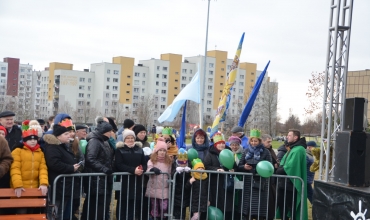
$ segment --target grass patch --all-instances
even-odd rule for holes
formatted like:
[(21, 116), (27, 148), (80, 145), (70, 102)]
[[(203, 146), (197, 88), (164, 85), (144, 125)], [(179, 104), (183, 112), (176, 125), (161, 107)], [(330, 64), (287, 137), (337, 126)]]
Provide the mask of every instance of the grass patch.
[(282, 145), (283, 145), (284, 142), (282, 141), (272, 141), (272, 147), (273, 149), (277, 149)]

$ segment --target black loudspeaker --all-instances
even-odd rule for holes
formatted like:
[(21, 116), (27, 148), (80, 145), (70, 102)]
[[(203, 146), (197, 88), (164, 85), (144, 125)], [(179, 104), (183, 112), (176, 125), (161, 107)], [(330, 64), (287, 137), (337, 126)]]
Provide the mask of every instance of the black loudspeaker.
[(360, 187), (365, 186), (370, 186), (370, 133), (362, 132), (357, 132), (344, 131), (336, 133), (335, 151), (334, 174), (334, 181), (340, 183), (345, 184), (351, 186), (356, 186)]
[(344, 115), (344, 125), (343, 130), (348, 131), (364, 131), (367, 127), (367, 114), (368, 100), (364, 98), (360, 98), (356, 97), (357, 98), (347, 98), (345, 102)]

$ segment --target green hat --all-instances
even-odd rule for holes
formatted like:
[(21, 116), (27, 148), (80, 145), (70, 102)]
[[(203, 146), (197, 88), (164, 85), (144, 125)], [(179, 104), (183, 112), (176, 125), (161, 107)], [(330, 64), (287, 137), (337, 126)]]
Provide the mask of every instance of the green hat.
[(162, 131), (162, 135), (172, 135), (172, 128), (170, 127), (165, 127)]
[(248, 137), (253, 138), (251, 137), (259, 138), (260, 140), (261, 135), (261, 131), (257, 129), (252, 129), (250, 132), (250, 136)]
[(191, 163), (193, 168), (197, 163), (202, 163), (202, 160), (198, 158), (194, 159), (193, 160)]

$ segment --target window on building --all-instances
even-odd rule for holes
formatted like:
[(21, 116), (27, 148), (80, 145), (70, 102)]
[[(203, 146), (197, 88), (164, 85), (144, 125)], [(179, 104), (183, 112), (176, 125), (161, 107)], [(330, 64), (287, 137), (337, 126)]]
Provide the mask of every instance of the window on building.
[(139, 88), (134, 88), (134, 92), (137, 93), (139, 92)]
[(78, 101), (78, 105), (80, 105), (80, 106), (84, 104), (84, 101)]
[(161, 109), (165, 109), (165, 105), (161, 105), (160, 107)]
[(213, 68), (214, 67), (214, 63), (209, 63), (209, 68)]
[(107, 78), (107, 82), (110, 82), (110, 78), (108, 76)]
[(106, 89), (109, 90), (109, 85), (108, 86), (107, 84)]
[(79, 88), (79, 90), (84, 90), (84, 86), (80, 85)]
[(139, 98), (140, 97), (136, 95), (134, 96), (133, 97), (134, 100), (138, 100)]
[(114, 109), (112, 110), (111, 111), (112, 114), (116, 114), (116, 110)]
[(154, 107), (156, 108), (154, 109), (158, 109), (158, 105), (156, 103)]
[(166, 90), (161, 90), (162, 95), (163, 94), (166, 94)]
[(88, 83), (91, 83), (92, 81), (92, 79), (90, 78), (88, 78)]
[(131, 76), (129, 75), (127, 75), (127, 78), (131, 78)]
[(243, 100), (243, 96), (239, 96), (239, 100)]
[(159, 81), (156, 81), (156, 86), (159, 86)]
[(180, 74), (178, 73), (180, 72), (175, 72), (176, 75)]
[(117, 98), (119, 96), (116, 94), (112, 94), (112, 98)]
[(243, 93), (243, 89), (239, 89), (239, 93)]
[(88, 86), (88, 91), (91, 91), (91, 86)]
[(254, 75), (254, 72), (251, 72), (251, 75)]
[(107, 74), (110, 74), (110, 69), (107, 69)]
[(192, 72), (194, 71), (190, 70), (190, 74), (194, 73)]
[(118, 78), (113, 78), (113, 82), (118, 82)]
[(130, 91), (126, 91), (126, 94), (130, 94)]
[(127, 99), (126, 98), (126, 102), (129, 102), (131, 100)]
[(212, 86), (209, 85), (208, 88), (208, 90), (212, 90), (213, 89)]
[(161, 97), (161, 101), (163, 102), (167, 100), (166, 99), (165, 97)]
[(154, 112), (153, 116), (154, 114), (154, 117), (157, 117), (157, 112)]
[(6, 70), (6, 67), (1, 67), (1, 70)]
[(188, 69), (182, 69), (182, 73), (186, 74), (187, 70)]
[(144, 79), (146, 77), (146, 73), (142, 73)]
[(189, 77), (189, 81), (193, 80), (192, 79), (192, 77)]
[(231, 65), (227, 65), (227, 69), (230, 70), (231, 69)]
[(177, 88), (179, 87), (174, 87), (175, 90), (179, 89)]
[(157, 70), (160, 70), (160, 66), (157, 66)]
[(187, 84), (181, 84), (181, 88), (184, 88), (186, 85)]
[(163, 71), (167, 71), (167, 67), (163, 67), (162, 69)]
[(107, 101), (105, 101), (105, 106), (108, 106), (109, 104), (109, 102)]
[(109, 93), (106, 93), (106, 98), (109, 98), (110, 97)]
[(162, 74), (162, 78), (165, 79), (167, 79), (167, 75), (166, 74)]
[(143, 87), (142, 89), (142, 93), (145, 93), (145, 89)]
[(159, 78), (160, 74), (156, 74), (156, 78)]
[(160, 93), (159, 92), (158, 88), (157, 90), (156, 88), (156, 94)]
[(252, 82), (255, 80), (251, 79), (251, 83)]
[(186, 80), (186, 77), (184, 76), (182, 76), (182, 80)]
[(211, 105), (209, 104), (213, 103), (209, 100), (207, 100), (207, 104)]
[(178, 82), (177, 78), (176, 80), (175, 78), (175, 82)]
[(82, 98), (84, 97), (84, 93), (79, 93), (79, 97)]
[(114, 70), (113, 73), (114, 75), (118, 75), (119, 73), (119, 71), (118, 70)]
[(208, 83), (213, 83), (213, 78), (208, 78)]
[(240, 75), (240, 79), (244, 79), (244, 75)]
[(209, 75), (213, 75), (213, 71), (209, 70)]
[(105, 109), (105, 114), (108, 114), (108, 109)]
[(212, 97), (212, 93), (207, 93), (207, 97)]
[(80, 83), (81, 82), (85, 82), (85, 78), (79, 78)]
[(113, 91), (117, 91), (118, 90), (118, 86), (113, 86)]
[(211, 108), (207, 108), (207, 112), (211, 112)]
[(127, 86), (130, 86), (130, 83), (127, 83)]
[(166, 82), (162, 82), (162, 86), (167, 86), (167, 83)]
[(244, 86), (244, 83), (243, 82), (239, 82), (239, 86)]
[(134, 73), (135, 77), (140, 77), (140, 73), (138, 72), (136, 72)]
[(145, 81), (142, 81), (142, 85), (145, 85)]

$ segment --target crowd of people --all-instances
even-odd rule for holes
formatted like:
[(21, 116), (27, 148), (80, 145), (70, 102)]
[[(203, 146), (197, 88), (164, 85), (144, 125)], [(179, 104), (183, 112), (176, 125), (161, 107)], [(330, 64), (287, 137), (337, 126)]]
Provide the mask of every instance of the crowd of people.
[[(21, 197), (26, 188), (39, 188), (44, 195), (51, 195), (52, 189), (56, 188), (55, 207), (65, 207), (58, 211), (57, 219), (77, 219), (74, 213), (78, 213), (82, 194), (84, 199), (81, 219), (110, 219), (111, 215), (110, 208), (112, 197), (117, 201), (115, 214), (117, 219), (144, 219), (148, 216), (152, 219), (166, 218), (169, 207), (169, 181), (175, 174), (173, 219), (185, 219), (186, 211), (190, 207), (192, 220), (205, 219), (208, 207), (213, 206), (222, 211), (226, 219), (248, 219), (248, 216), (274, 219), (276, 213), (283, 219), (307, 219), (307, 207), (306, 200), (301, 204), (301, 196), (308, 197), (312, 203), (312, 187), (313, 173), (308, 172), (313, 159), (310, 149), (317, 144), (306, 141), (296, 129), (289, 130), (285, 143), (277, 155), (271, 145), (272, 137), (266, 134), (261, 135), (260, 131), (253, 129), (247, 138), (242, 127), (236, 126), (231, 129), (232, 135), (226, 140), (220, 131), (210, 138), (208, 133), (200, 128), (196, 129), (188, 147), (179, 149), (172, 128), (155, 126), (151, 130), (153, 142), (149, 143), (147, 128), (127, 118), (119, 130), (114, 118), (100, 116), (95, 119), (96, 129), (88, 133), (87, 125), (74, 125), (71, 117), (67, 114), (60, 114), (49, 118), (49, 128), (43, 119), (23, 121), (21, 127), (14, 124), (15, 114), (10, 111), (0, 112), (0, 188), (13, 188), (16, 196)], [(274, 167), (275, 173), (280, 175), (295, 176), (302, 178), (307, 186), (302, 193), (300, 182), (287, 179), (264, 178), (257, 175), (256, 166), (261, 161), (269, 161)], [(229, 150), (234, 156), (234, 166), (229, 170), (220, 161), (220, 153), (224, 150)], [(228, 190), (228, 176), (234, 179), (243, 181), (243, 191)], [(104, 173), (104, 177), (96, 175), (74, 178), (60, 178), (55, 182), (59, 175), (75, 173)], [(191, 148), (197, 151), (197, 158), (192, 161), (188, 160), (187, 153)], [(35, 209), (18, 209), (17, 214), (35, 212)], [(113, 190), (113, 182), (120, 182), (120, 189)], [(233, 175), (234, 172), (254, 174), (251, 176)], [(133, 175), (114, 175), (120, 172), (126, 172)], [(205, 170), (216, 171), (218, 174), (201, 172)], [(6, 211), (0, 209), (0, 215)], [(303, 213), (299, 213), (303, 205)], [(82, 144), (84, 140), (88, 145)]]

